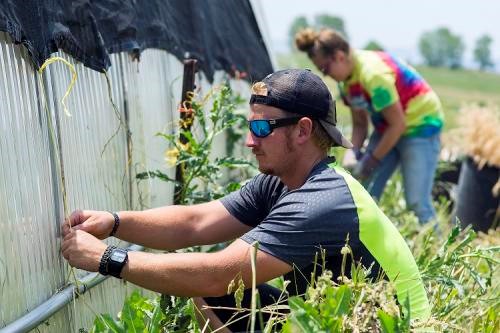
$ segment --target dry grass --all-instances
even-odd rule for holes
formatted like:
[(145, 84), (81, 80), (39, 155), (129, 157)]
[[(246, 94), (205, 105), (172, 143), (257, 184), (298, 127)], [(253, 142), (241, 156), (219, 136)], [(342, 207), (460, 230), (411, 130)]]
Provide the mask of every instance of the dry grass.
[[(486, 106), (482, 106), (475, 104), (466, 104), (460, 110), (457, 119), (459, 127), (449, 131), (443, 135), (443, 151), (446, 152), (446, 159), (454, 158), (459, 155), (466, 155), (471, 157), (481, 170), (485, 165), (500, 168), (500, 111), (498, 107), (490, 105)], [(500, 191), (500, 178), (491, 191), (497, 196)]]

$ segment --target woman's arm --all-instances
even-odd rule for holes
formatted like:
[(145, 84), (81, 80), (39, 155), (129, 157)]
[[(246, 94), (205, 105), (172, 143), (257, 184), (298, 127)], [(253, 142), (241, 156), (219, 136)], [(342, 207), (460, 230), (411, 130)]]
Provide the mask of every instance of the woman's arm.
[(405, 131), (406, 127), (406, 123), (403, 109), (399, 101), (385, 108), (381, 111), (385, 120), (387, 123), (387, 127), (380, 140), (378, 144), (372, 153), (372, 156), (379, 160), (383, 159), (388, 152), (395, 146), (397, 142)]
[(367, 136), (368, 130), (368, 113), (363, 110), (355, 109), (351, 109), (352, 122), (353, 126), (352, 135), (352, 139), (351, 141), (353, 145), (353, 149), (357, 149), (357, 150), (361, 149), (365, 140)]

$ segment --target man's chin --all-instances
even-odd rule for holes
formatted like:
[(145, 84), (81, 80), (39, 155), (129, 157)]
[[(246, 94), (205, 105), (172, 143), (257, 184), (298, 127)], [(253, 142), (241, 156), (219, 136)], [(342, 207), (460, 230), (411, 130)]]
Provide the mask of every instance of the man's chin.
[(263, 174), (270, 175), (274, 175), (274, 169), (265, 167), (263, 166), (259, 166), (259, 171)]

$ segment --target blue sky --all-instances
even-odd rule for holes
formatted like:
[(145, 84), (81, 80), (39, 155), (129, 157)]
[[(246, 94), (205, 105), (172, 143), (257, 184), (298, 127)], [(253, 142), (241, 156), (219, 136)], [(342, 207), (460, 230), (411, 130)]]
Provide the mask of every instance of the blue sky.
[(304, 15), (310, 20), (317, 14), (329, 14), (343, 18), (352, 46), (359, 48), (363, 47), (369, 40), (373, 39), (377, 41), (387, 49), (409, 60), (416, 62), (420, 61), (418, 50), (418, 39), (424, 32), (433, 30), (439, 27), (447, 27), (453, 33), (462, 37), (466, 47), (464, 54), (464, 63), (468, 66), (472, 65), (472, 54), (476, 39), (485, 33), (493, 38), (492, 49), (492, 57), (497, 64), (496, 71), (500, 70), (500, 0), (421, 0), (417, 1), (401, 0), (352, 0), (338, 1), (316, 0), (260, 0), (261, 5), (274, 51), (282, 52), (287, 50), (288, 29), (293, 19), (300, 15)]

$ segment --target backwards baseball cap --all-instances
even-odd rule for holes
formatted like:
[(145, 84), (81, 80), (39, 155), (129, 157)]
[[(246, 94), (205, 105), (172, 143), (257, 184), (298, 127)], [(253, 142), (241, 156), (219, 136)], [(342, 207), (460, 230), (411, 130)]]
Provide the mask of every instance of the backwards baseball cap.
[(335, 103), (329, 90), (324, 82), (316, 75), (309, 70), (297, 69), (288, 69), (275, 72), (265, 77), (262, 81), (266, 85), (267, 95), (258, 95), (252, 94), (250, 100), (250, 104), (261, 104), (275, 107), (290, 112), (305, 116), (318, 121), (324, 129), (334, 141), (334, 146), (341, 146), (347, 148), (352, 148), (352, 143), (344, 137), (336, 127), (336, 110)]

